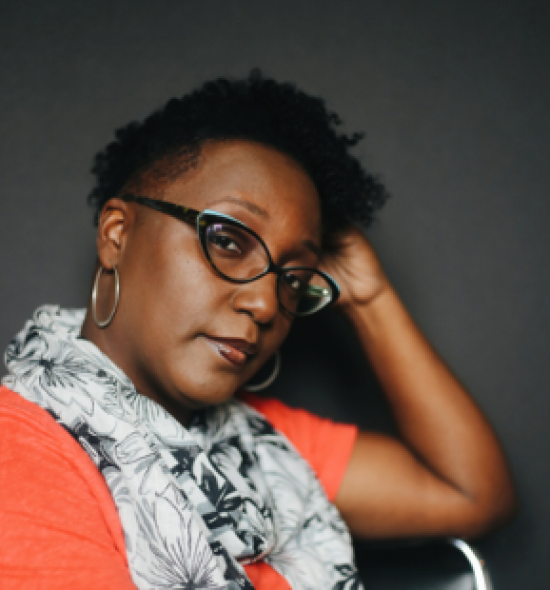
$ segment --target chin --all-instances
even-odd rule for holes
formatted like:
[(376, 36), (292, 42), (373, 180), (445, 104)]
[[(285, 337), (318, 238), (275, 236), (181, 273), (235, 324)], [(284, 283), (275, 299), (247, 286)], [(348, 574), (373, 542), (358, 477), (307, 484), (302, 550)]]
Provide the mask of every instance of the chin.
[(221, 378), (217, 376), (217, 378), (198, 382), (189, 383), (188, 379), (177, 388), (181, 392), (179, 396), (183, 405), (192, 410), (200, 409), (224, 403), (230, 400), (243, 385), (234, 376)]

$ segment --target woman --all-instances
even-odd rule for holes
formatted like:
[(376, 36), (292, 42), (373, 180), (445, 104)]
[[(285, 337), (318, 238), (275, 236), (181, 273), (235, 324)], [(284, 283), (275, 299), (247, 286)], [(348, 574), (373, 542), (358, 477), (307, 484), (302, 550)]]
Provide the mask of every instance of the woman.
[[(347, 151), (360, 139), (337, 133), (338, 117), (326, 110), (322, 101), (255, 73), (243, 81), (218, 80), (166, 106), (140, 124), (129, 124), (95, 160), (98, 183), (90, 198), (96, 209), (98, 258), (91, 300), (86, 312), (41, 307), (8, 348), (6, 359), (10, 374), (1, 393), (2, 462), (0, 570), (5, 587), (85, 588), (359, 588), (347, 528), (358, 537), (478, 535), (503, 522), (513, 511), (515, 500), (510, 475), (497, 440), (478, 408), (423, 338), (400, 303), (366, 240), (353, 223), (368, 224), (385, 199), (384, 190)], [(246, 393), (233, 397), (279, 349), (296, 317), (313, 313), (334, 304), (352, 321), (367, 356), (385, 390), (402, 437), (397, 440), (328, 421)]]

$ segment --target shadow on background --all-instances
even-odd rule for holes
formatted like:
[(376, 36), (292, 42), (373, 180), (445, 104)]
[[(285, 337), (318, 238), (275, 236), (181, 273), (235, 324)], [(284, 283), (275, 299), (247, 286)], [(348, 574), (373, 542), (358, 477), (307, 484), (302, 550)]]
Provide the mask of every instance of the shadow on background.
[[(295, 321), (289, 336), (281, 348), (281, 372), (277, 379), (264, 394), (277, 397), (289, 405), (303, 407), (322, 416), (337, 421), (354, 423), (365, 429), (396, 433), (389, 408), (381, 389), (363, 353), (352, 327), (336, 311), (321, 312), (318, 317), (300, 318)], [(265, 370), (272, 365), (268, 361)]]
[(475, 590), (472, 571), (465, 557), (451, 546), (435, 542), (424, 544), (411, 542), (400, 546), (391, 543), (386, 546), (379, 544), (356, 543), (356, 554), (357, 562), (366, 590)]

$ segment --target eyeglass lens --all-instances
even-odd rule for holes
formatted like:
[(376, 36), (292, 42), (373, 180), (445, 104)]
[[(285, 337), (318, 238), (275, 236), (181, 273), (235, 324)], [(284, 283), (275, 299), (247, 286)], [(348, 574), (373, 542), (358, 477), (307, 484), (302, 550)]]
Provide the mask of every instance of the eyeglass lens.
[[(222, 274), (229, 278), (240, 280), (252, 279), (264, 272), (269, 265), (269, 256), (263, 244), (252, 234), (240, 227), (227, 222), (214, 221), (205, 228), (204, 239), (205, 246), (208, 255), (214, 267)], [(291, 268), (280, 277), (277, 284), (279, 301), (287, 311), (297, 315), (307, 315), (319, 310), (332, 300), (332, 287), (324, 277), (313, 269)]]

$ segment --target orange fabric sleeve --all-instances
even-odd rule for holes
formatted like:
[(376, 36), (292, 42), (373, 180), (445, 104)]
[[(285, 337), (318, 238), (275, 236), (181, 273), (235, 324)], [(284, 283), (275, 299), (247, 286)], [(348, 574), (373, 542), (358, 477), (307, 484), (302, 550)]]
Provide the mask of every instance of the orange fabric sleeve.
[(358, 431), (355, 425), (336, 423), (328, 419), (321, 418), (305, 410), (291, 408), (275, 398), (264, 398), (248, 393), (241, 392), (239, 397), (266, 417), (271, 424), (288, 438), (299, 452), (313, 468), (331, 501), (335, 499), (349, 462)]
[(92, 588), (100, 590), (135, 590), (128, 568), (120, 521), (108, 488), (97, 468), (73, 438), (46, 412), (2, 386), (0, 390), (0, 589), (5, 590), (22, 590), (39, 588), (46, 590), (84, 589)]

